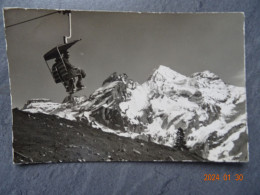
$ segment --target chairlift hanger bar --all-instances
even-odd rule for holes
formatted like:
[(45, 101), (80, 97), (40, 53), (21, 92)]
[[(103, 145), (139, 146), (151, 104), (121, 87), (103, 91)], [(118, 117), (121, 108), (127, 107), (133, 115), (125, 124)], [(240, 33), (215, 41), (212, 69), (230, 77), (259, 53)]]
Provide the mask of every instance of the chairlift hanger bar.
[(65, 14), (69, 13), (68, 14), (72, 11), (66, 10), (64, 11), (58, 11), (47, 14), (37, 17), (27, 20), (13, 24), (7, 26), (4, 28), (7, 28), (22, 24), (28, 22), (38, 19), (51, 15), (58, 13), (59, 13), (63, 12), (61, 13)]
[(64, 36), (64, 44), (67, 44), (68, 43), (68, 39), (71, 39), (72, 35), (71, 20), (71, 11), (64, 11), (63, 14), (67, 14), (68, 15), (69, 25), (69, 36)]

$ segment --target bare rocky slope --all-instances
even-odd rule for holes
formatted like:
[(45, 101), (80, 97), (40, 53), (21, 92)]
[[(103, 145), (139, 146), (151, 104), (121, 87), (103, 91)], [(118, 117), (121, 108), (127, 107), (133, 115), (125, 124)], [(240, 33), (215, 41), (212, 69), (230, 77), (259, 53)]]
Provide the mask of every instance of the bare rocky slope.
[(105, 80), (102, 87), (98, 89), (89, 97), (68, 97), (61, 103), (54, 103), (49, 100), (43, 99), (39, 99), (29, 100), (22, 110), (26, 112), (53, 115), (73, 121), (83, 122), (93, 128), (100, 129), (104, 132), (108, 132), (121, 137), (126, 137), (155, 143), (173, 148), (176, 144), (177, 134), (177, 129), (181, 127), (184, 131), (186, 145), (185, 146), (190, 152), (196, 154), (205, 160), (214, 161), (244, 162), (248, 161), (248, 140), (246, 120), (246, 99), (245, 88), (229, 85), (225, 83), (216, 75), (209, 71), (195, 73), (189, 77), (180, 74), (164, 66), (159, 66), (144, 84), (139, 84), (131, 80), (125, 74), (119, 75), (115, 73)]
[(14, 162), (22, 164), (33, 163), (48, 163), (53, 162), (57, 163), (64, 162), (76, 162), (99, 161), (183, 161), (202, 161), (203, 159), (198, 156), (187, 151), (180, 151), (166, 146), (160, 145), (150, 142), (146, 142), (141, 140), (118, 136), (114, 134), (103, 132), (101, 129), (93, 128), (86, 123), (73, 121), (65, 119), (52, 115), (48, 115), (40, 113), (30, 113), (14, 109), (13, 112), (13, 127), (14, 139), (13, 143), (14, 153)]

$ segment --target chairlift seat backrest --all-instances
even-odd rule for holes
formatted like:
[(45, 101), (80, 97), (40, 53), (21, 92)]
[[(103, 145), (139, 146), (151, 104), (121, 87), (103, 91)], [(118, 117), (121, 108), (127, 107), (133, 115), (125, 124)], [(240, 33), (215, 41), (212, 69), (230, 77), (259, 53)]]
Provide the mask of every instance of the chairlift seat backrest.
[(64, 82), (67, 81), (73, 77), (67, 70), (64, 64), (60, 61), (53, 65), (52, 70), (52, 74), (54, 79), (56, 83)]

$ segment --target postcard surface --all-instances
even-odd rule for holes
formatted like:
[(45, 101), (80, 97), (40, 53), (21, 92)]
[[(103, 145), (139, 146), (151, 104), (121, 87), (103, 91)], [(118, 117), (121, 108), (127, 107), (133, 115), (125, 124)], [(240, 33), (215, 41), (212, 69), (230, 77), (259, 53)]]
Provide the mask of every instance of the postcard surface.
[(246, 104), (244, 41), (244, 13), (144, 13), (110, 12), (57, 10), (5, 9), (4, 13), (13, 113), (13, 162), (19, 164), (61, 162), (114, 161), (162, 161), (227, 162), (248, 162), (248, 138)]

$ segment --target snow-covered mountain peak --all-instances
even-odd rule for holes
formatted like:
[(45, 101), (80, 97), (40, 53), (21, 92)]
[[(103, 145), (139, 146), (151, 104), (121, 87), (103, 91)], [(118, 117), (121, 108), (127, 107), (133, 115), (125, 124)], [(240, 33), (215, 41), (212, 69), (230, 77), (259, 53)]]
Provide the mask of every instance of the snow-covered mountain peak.
[(212, 80), (216, 80), (220, 79), (219, 76), (214, 73), (210, 72), (212, 71), (206, 70), (202, 72), (193, 73), (191, 76), (193, 78), (206, 78)]
[(218, 102), (224, 102), (228, 100), (232, 95), (230, 89), (230, 85), (226, 84), (219, 76), (214, 73), (211, 72), (207, 70), (206, 71), (200, 72), (195, 73), (191, 75), (191, 79), (195, 81), (196, 83), (196, 87), (202, 92), (204, 99), (207, 103), (215, 104)]
[(187, 77), (171, 69), (170, 68), (163, 65), (160, 65), (154, 72), (149, 80), (153, 80), (155, 82), (160, 81), (158, 82), (163, 81), (163, 82), (166, 81), (170, 82), (174, 81), (176, 83), (180, 83), (186, 81)]

